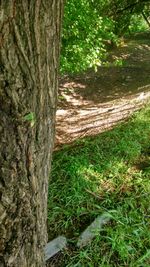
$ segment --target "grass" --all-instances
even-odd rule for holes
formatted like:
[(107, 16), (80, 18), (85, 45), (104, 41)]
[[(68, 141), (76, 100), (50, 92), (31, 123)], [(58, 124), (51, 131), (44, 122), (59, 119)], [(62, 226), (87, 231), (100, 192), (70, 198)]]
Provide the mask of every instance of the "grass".
[[(112, 130), (95, 137), (83, 139), (78, 141), (75, 146), (66, 146), (61, 150), (54, 153), (52, 166), (51, 181), (49, 187), (48, 214), (48, 223), (49, 239), (52, 239), (59, 235), (65, 235), (69, 241), (69, 248), (52, 259), (49, 266), (74, 267), (116, 267), (114, 266), (146, 267), (150, 266), (150, 162), (150, 107), (148, 106), (139, 112), (135, 113), (127, 123), (123, 123), (116, 127)], [(77, 239), (83, 230), (99, 215), (107, 211), (113, 216), (111, 220), (96, 237), (91, 244), (82, 249), (78, 249), (76, 246)]]

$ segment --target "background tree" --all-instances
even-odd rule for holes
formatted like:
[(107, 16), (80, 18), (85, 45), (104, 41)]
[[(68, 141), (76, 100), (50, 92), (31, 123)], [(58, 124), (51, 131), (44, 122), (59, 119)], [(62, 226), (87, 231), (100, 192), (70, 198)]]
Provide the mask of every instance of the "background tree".
[(64, 19), (62, 43), (61, 64), (61, 72), (80, 72), (88, 68), (92, 67), (96, 69), (100, 65), (105, 61), (108, 43), (118, 45), (119, 43), (119, 38), (128, 33), (133, 31), (146, 29), (145, 25), (148, 21), (144, 24), (143, 14), (148, 19), (150, 11), (150, 4), (149, 0), (105, 0), (68, 0), (65, 6)]
[[(143, 10), (147, 7), (149, 6), (149, 0), (134, 0), (128, 1), (130, 0), (121, 1), (115, 0), (112, 6), (111, 10), (110, 15), (113, 19), (115, 26), (115, 33), (119, 36), (121, 36), (128, 31), (129, 28), (133, 21), (135, 22), (137, 20), (132, 20), (133, 16), (134, 18), (142, 14)], [(136, 23), (140, 28), (139, 21), (139, 17)]]
[(47, 217), (47, 202), (48, 180), (54, 136), (54, 124), (56, 107), (58, 64), (60, 41), (60, 33), (63, 4), (63, 0), (51, 1), (53, 0), (35, 0), (27, 1), (21, 0), (11, 1), (9, 0), (5, 1), (1, 0), (1, 17), (0, 25), (1, 33), (0, 43), (1, 49), (1, 65), (0, 113), (1, 123), (0, 132), (1, 146), (0, 144), (1, 154), (0, 158), (2, 167), (1, 171), (0, 190), (1, 203), (0, 206), (1, 217), (0, 262), (0, 266), (27, 267), (40, 267), (44, 266), (44, 257), (43, 249), (47, 241), (47, 231), (46, 227)]

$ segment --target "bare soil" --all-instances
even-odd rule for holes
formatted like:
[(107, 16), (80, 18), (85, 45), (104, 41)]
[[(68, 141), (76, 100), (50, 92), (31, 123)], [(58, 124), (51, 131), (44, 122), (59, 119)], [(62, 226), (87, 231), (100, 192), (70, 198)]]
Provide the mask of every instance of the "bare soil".
[[(145, 33), (139, 33), (123, 41), (121, 46), (110, 51), (108, 59), (110, 63), (109, 66), (102, 66), (98, 68), (97, 72), (90, 70), (79, 75), (68, 75), (61, 77), (60, 82), (57, 113), (56, 118), (56, 136), (55, 149), (59, 149), (62, 145), (71, 143), (80, 138), (88, 136), (96, 135), (113, 127), (121, 121), (128, 119), (131, 114), (136, 110), (140, 109), (150, 98), (150, 32)], [(113, 62), (116, 60), (123, 63), (121, 66), (115, 66)]]

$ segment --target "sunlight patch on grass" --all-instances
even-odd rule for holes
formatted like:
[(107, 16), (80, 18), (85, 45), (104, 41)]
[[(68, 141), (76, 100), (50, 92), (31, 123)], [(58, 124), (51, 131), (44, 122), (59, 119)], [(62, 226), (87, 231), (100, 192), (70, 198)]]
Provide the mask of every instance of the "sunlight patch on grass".
[[(54, 153), (53, 158), (51, 181), (49, 187), (48, 210), (48, 230), (50, 239), (63, 234), (70, 240), (71, 246), (62, 256), (57, 262), (57, 267), (62, 266), (74, 267), (101, 266), (119, 266), (148, 267), (150, 263), (149, 251), (150, 247), (150, 206), (149, 204), (150, 194), (150, 108), (149, 105), (139, 112), (136, 112), (128, 122), (122, 123), (110, 131), (95, 137), (78, 140), (77, 146), (68, 147)], [(86, 248), (78, 250), (76, 247), (77, 238), (81, 233), (96, 217), (106, 211), (111, 212), (112, 218), (100, 233)]]

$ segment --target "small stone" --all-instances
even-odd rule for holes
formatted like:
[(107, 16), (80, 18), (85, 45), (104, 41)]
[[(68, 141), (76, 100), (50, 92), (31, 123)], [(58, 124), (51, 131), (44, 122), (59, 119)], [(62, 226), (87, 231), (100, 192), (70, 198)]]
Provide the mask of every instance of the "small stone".
[(47, 244), (45, 248), (45, 259), (46, 261), (52, 257), (67, 246), (67, 242), (66, 238), (62, 236), (58, 236), (58, 237), (51, 241), (52, 242), (47, 243)]
[(109, 222), (112, 217), (109, 213), (106, 213), (102, 214), (103, 215), (97, 217), (85, 230), (79, 237), (77, 244), (78, 247), (81, 248), (85, 246), (92, 241), (93, 238), (98, 235), (100, 231), (103, 228), (101, 227)]

